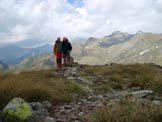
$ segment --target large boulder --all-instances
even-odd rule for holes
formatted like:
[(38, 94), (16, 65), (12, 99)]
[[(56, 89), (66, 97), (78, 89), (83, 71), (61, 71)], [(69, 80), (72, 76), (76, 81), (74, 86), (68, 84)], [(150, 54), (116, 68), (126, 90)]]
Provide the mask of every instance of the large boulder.
[(15, 98), (9, 102), (7, 106), (3, 109), (3, 114), (2, 118), (0, 113), (0, 122), (3, 118), (4, 115), (4, 118), (5, 122), (56, 122), (56, 119), (54, 118), (49, 117), (49, 113), (48, 112), (43, 104), (39, 102), (35, 102), (29, 103), (29, 104), (22, 99), (20, 98)]
[(20, 98), (15, 98), (9, 102), (7, 106), (3, 109), (3, 111), (5, 122), (27, 122), (30, 117), (32, 116), (32, 110), (29, 104), (22, 99)]

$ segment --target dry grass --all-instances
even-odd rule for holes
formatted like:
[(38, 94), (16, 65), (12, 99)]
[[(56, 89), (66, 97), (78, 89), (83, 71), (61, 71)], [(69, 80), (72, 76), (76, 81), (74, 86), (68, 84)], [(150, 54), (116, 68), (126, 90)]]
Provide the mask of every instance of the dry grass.
[(0, 76), (0, 108), (3, 108), (11, 99), (15, 97), (19, 97), (23, 98), (28, 101), (39, 101), (48, 100), (54, 103), (67, 102), (69, 102), (73, 100), (77, 96), (81, 95), (83, 92), (79, 85), (72, 81), (67, 80), (58, 76), (59, 75), (55, 75), (54, 71), (33, 71), (29, 72), (24, 72), (16, 75), (10, 74)]
[(88, 116), (88, 122), (161, 122), (162, 118), (162, 110), (158, 105), (158, 107), (151, 104), (145, 104), (145, 105), (139, 102), (140, 101), (133, 102), (129, 100), (130, 101), (126, 100), (123, 101), (115, 102), (111, 105), (104, 105), (98, 109), (92, 115)]
[[(28, 101), (41, 101), (48, 100), (54, 103), (69, 102), (76, 99), (81, 96), (84, 92), (80, 86), (80, 85), (73, 81), (70, 81), (59, 76), (56, 72), (51, 70), (45, 71), (36, 71), (24, 72), (16, 75), (10, 74), (0, 76), (0, 109), (2, 109), (11, 99), (15, 97), (19, 97), (23, 98)], [(129, 88), (135, 87), (139, 87), (142, 89), (150, 89), (154, 90), (158, 94), (162, 94), (162, 69), (154, 65), (146, 64), (119, 65), (117, 63), (116, 65), (96, 66), (82, 66), (81, 71), (81, 75), (86, 78), (91, 78), (88, 76), (94, 76), (97, 78), (93, 81), (95, 82), (91, 87), (100, 93), (104, 93), (109, 91), (113, 89), (117, 90), (121, 90), (125, 85), (130, 84)], [(126, 98), (126, 99), (119, 101), (114, 102), (110, 105), (105, 104), (99, 108), (92, 114), (88, 116), (88, 122), (162, 122), (162, 108), (158, 106), (158, 107), (151, 104), (144, 104), (139, 101), (132, 102), (130, 98)]]
[(155, 65), (151, 64), (132, 64), (124, 65), (117, 64), (113, 65), (97, 66), (85, 66), (82, 69), (81, 75), (85, 76), (92, 75), (97, 77), (99, 82), (100, 80), (102, 83), (96, 85), (95, 83), (94, 88), (95, 89), (99, 92), (105, 92), (111, 90), (112, 88), (115, 89), (119, 89), (119, 90), (124, 87), (123, 86), (127, 84), (131, 84), (130, 88), (131, 87), (139, 87), (142, 89), (151, 89), (155, 91), (157, 93), (162, 93), (162, 69), (159, 67)]

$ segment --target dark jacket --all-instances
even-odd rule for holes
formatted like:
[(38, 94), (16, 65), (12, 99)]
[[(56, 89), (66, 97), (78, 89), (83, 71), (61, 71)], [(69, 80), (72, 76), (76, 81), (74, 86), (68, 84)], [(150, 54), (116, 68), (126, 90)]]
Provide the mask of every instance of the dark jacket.
[(63, 54), (69, 53), (72, 49), (71, 43), (69, 42), (62, 42), (62, 48)]

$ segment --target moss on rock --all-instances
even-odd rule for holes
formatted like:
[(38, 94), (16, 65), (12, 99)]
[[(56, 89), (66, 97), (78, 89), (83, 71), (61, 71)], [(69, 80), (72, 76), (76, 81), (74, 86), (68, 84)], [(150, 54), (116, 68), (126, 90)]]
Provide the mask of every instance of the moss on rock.
[(27, 102), (26, 103), (23, 99), (19, 98), (14, 98), (14, 99), (10, 101), (6, 107), (4, 108), (3, 113), (5, 117), (5, 122), (27, 122), (27, 120), (30, 119), (28, 118), (32, 116), (32, 110)]

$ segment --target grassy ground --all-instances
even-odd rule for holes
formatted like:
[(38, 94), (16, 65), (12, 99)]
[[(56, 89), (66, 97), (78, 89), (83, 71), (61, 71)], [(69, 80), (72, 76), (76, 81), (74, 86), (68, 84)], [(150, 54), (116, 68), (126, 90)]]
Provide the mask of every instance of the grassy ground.
[[(162, 98), (162, 67), (151, 64), (135, 64), (125, 65), (113, 64), (115, 65), (95, 66), (82, 66), (81, 75), (88, 78), (90, 76), (95, 76), (96, 78), (95, 82), (96, 83), (91, 86), (97, 93), (106, 93), (113, 90), (120, 91), (125, 89), (126, 87), (126, 90), (133, 90), (133, 88), (145, 89), (149, 89), (154, 91), (154, 93)], [(159, 106), (153, 105), (152, 103), (146, 104), (148, 103), (144, 101), (144, 105), (140, 100), (134, 101), (129, 97), (126, 99), (114, 102), (111, 105), (110, 102), (104, 103), (104, 105), (100, 107), (92, 114), (87, 117), (88, 118), (88, 122), (161, 122), (162, 120), (162, 108)]]
[[(76, 82), (72, 80), (68, 80), (57, 74), (55, 70), (45, 70), (41, 71), (34, 71), (24, 72), (16, 75), (12, 74), (0, 75), (0, 109), (2, 109), (11, 99), (15, 97), (19, 97), (23, 98), (28, 101), (41, 101), (48, 100), (53, 103), (57, 103), (70, 102), (77, 99), (81, 96), (84, 95), (84, 91), (82, 87)], [(119, 91), (125, 89), (132, 89), (135, 87), (141, 89), (150, 89), (154, 91), (156, 95), (162, 97), (161, 92), (162, 94), (162, 68), (158, 66), (151, 64), (136, 64), (126, 65), (112, 64), (114, 65), (96, 66), (91, 66), (81, 65), (80, 72), (81, 77), (85, 78), (94, 82), (93, 84), (89, 84), (90, 88), (94, 89), (97, 93), (101, 94), (102, 93), (106, 93), (112, 90)], [(110, 105), (105, 104), (99, 108), (92, 114), (88, 116), (88, 121), (91, 122), (161, 122), (162, 118), (162, 111), (161, 107), (154, 106), (151, 104), (145, 105), (138, 102), (134, 102), (129, 99), (118, 101)]]
[(159, 67), (152, 64), (138, 64), (122, 65), (117, 64), (113, 65), (97, 66), (83, 66), (82, 70), (81, 71), (81, 75), (84, 76), (84, 77), (93, 75), (94, 76), (97, 78), (96, 82), (97, 83), (92, 86), (96, 91), (96, 92), (103, 93), (110, 91), (113, 89), (120, 90), (125, 87), (130, 87), (130, 88), (134, 87), (138, 87), (141, 89), (151, 89), (157, 93), (157, 94), (161, 94), (162, 92), (162, 71), (161, 66), (159, 69)]
[(162, 118), (162, 112), (161, 107), (150, 104), (142, 104), (142, 101), (134, 101), (134, 102), (130, 100), (120, 100), (122, 101), (117, 101), (110, 105), (104, 105), (102, 106), (98, 109), (94, 113), (87, 117), (88, 118), (88, 122), (161, 122)]
[(55, 71), (51, 71), (48, 70), (44, 71), (36, 71), (24, 72), (16, 75), (12, 74), (8, 74), (6, 75), (0, 76), (0, 108), (2, 109), (11, 99), (15, 97), (19, 97), (23, 98), (28, 101), (39, 101), (48, 100), (54, 103), (69, 102), (75, 99), (84, 93), (78, 84), (73, 81), (69, 80), (67, 80), (57, 75)]

